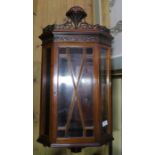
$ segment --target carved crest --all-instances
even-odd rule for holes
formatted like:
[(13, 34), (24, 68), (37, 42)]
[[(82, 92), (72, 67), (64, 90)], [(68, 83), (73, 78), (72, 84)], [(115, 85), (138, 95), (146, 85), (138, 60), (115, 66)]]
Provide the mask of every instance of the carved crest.
[(80, 24), (81, 20), (87, 16), (86, 12), (80, 7), (79, 6), (75, 6), (71, 8), (70, 9), (66, 14), (66, 15), (70, 20), (71, 18), (71, 20), (73, 23), (74, 24), (75, 28), (78, 28), (79, 22)]

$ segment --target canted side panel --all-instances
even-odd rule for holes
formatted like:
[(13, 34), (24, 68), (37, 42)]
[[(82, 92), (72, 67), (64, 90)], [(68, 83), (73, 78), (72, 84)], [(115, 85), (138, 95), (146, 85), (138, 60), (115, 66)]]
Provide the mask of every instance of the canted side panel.
[(40, 103), (41, 101), (40, 108), (40, 136), (38, 140), (40, 142), (46, 145), (48, 145), (47, 144), (49, 140), (49, 129), (50, 105), (50, 99), (51, 101), (50, 94), (50, 87), (51, 83), (50, 81), (51, 63), (51, 48), (49, 47), (43, 47), (42, 56), (42, 68), (41, 85), (41, 96)]
[(108, 101), (107, 94), (108, 96), (107, 87), (107, 70), (106, 66), (107, 67), (106, 63), (108, 62), (106, 60), (107, 56), (106, 58), (107, 54), (107, 49), (105, 48), (101, 48), (100, 51), (100, 84), (101, 100), (102, 116), (102, 131), (103, 133), (107, 133), (108, 121)]
[(112, 110), (111, 93), (111, 53), (110, 48), (105, 46), (101, 46), (100, 51), (100, 83), (101, 101), (102, 115), (101, 120), (102, 118), (101, 134), (102, 136), (101, 143), (104, 143), (104, 141), (109, 142), (113, 140), (112, 133)]
[(95, 102), (94, 100), (95, 104), (94, 108), (95, 118), (95, 133), (96, 141), (99, 142), (101, 138), (101, 109), (100, 94), (100, 88), (99, 73), (99, 67), (100, 63), (99, 65), (100, 58), (99, 60), (100, 56), (99, 58), (100, 54), (100, 49), (98, 45), (95, 46), (94, 62), (94, 77), (95, 75), (94, 81), (95, 85), (94, 96)]
[(108, 109), (107, 107), (108, 111), (107, 109), (108, 113), (108, 122), (109, 120), (108, 127), (108, 133), (112, 135), (112, 96), (111, 81), (111, 48), (109, 48), (107, 49), (106, 58), (106, 84), (107, 88), (106, 86), (107, 100), (107, 105)]

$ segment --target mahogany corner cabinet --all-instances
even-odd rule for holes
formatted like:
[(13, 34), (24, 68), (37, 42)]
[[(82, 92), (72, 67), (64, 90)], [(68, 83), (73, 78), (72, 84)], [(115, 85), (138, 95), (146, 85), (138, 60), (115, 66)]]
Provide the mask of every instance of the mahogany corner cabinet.
[(111, 47), (112, 37), (110, 33), (110, 30), (103, 26), (88, 24), (85, 20), (87, 14), (80, 6), (74, 6), (66, 13), (67, 21), (61, 25), (49, 25), (43, 29), (43, 33), (39, 37), (42, 41), (42, 64), (41, 87), (40, 119), (40, 128), (39, 137), (37, 141), (41, 143), (45, 146), (54, 147), (65, 147), (69, 148), (74, 152), (79, 152), (83, 147), (90, 147), (99, 146), (110, 143), (113, 139), (112, 134), (112, 111), (111, 88)]

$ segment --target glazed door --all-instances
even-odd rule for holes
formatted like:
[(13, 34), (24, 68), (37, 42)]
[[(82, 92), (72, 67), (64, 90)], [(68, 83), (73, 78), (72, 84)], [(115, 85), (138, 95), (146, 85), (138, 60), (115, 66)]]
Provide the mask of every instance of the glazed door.
[(57, 61), (58, 66), (57, 75), (57, 127), (57, 138), (71, 138), (75, 137), (82, 138), (90, 138), (94, 137), (94, 114), (95, 100), (94, 93), (95, 89), (94, 70), (94, 53), (93, 48), (84, 47), (59, 47), (57, 53), (58, 63)]

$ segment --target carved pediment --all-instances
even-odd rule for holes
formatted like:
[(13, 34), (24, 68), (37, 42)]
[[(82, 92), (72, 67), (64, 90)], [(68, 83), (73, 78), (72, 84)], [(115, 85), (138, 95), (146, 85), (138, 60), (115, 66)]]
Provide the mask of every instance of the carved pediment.
[[(67, 21), (63, 24), (57, 24), (49, 25), (43, 29), (43, 33), (40, 37), (40, 39), (48, 41), (53, 39), (58, 38), (58, 36), (60, 33), (55, 36), (57, 37), (54, 37), (52, 36), (58, 32), (61, 32), (61, 34), (72, 33), (73, 35), (75, 31), (76, 34), (82, 35), (86, 33), (101, 34), (105, 37), (110, 39), (111, 41), (112, 37), (110, 34), (110, 30), (104, 26), (102, 26), (98, 24), (95, 25), (87, 23), (85, 20), (85, 19), (87, 15), (85, 11), (80, 7), (79, 6), (75, 6), (68, 10), (66, 14), (67, 18)], [(88, 41), (93, 40), (88, 37), (90, 39), (87, 39)], [(78, 37), (77, 36), (78, 40), (80, 39), (79, 35)], [(59, 36), (59, 38), (62, 38), (62, 36)], [(84, 37), (83, 35), (83, 37), (81, 36), (82, 40)], [(73, 38), (74, 37), (69, 37), (69, 38)], [(67, 39), (65, 40), (68, 40), (68, 37)]]
[(75, 27), (71, 21), (67, 21), (66, 23), (58, 25), (57, 24), (51, 25), (49, 25), (43, 29), (43, 33), (48, 33), (48, 32), (50, 33), (54, 31), (63, 31), (67, 30), (65, 31), (72, 30), (76, 30), (74, 31), (80, 30), (78, 31), (82, 30), (95, 31), (101, 32), (105, 32), (109, 33), (110, 32), (109, 29), (105, 28), (107, 27), (101, 26), (98, 24), (95, 25), (89, 24), (86, 22), (80, 22), (77, 28), (75, 28)]

